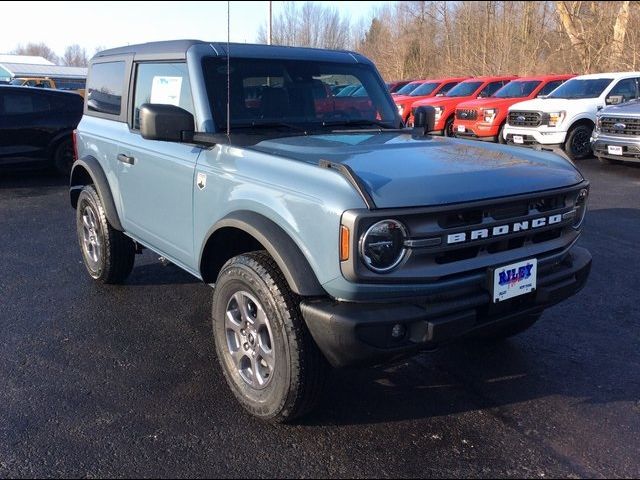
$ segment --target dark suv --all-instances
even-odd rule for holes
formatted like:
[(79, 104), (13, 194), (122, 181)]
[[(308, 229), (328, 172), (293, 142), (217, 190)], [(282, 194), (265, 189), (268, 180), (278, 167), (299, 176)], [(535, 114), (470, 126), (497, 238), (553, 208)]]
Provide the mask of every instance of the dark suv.
[(53, 166), (62, 174), (68, 175), (73, 161), (72, 132), (77, 126), (82, 116), (83, 98), (75, 93), (15, 86), (0, 86), (0, 167), (20, 168), (31, 167), (39, 168)]

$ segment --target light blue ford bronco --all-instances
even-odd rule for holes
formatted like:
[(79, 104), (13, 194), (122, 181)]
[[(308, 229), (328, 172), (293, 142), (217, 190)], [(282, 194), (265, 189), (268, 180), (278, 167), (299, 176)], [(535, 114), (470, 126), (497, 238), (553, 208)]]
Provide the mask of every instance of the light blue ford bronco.
[[(318, 400), (329, 368), (379, 364), (472, 335), (501, 339), (531, 327), (545, 308), (574, 294), (584, 286), (592, 263), (590, 253), (576, 245), (587, 207), (588, 184), (572, 163), (551, 153), (429, 136), (434, 114), (427, 106), (417, 112), (414, 129), (405, 128), (376, 68), (368, 59), (354, 52), (239, 44), (225, 44), (186, 40), (129, 46), (101, 52), (91, 60), (83, 118), (75, 134), (76, 159), (70, 178), (70, 202), (76, 210), (78, 241), (89, 276), (102, 283), (122, 283), (132, 271), (135, 255), (147, 247), (213, 287), (213, 329), (217, 355), (231, 390), (250, 413), (272, 421), (289, 421), (309, 412)], [(333, 95), (333, 85), (355, 85), (358, 95)]]

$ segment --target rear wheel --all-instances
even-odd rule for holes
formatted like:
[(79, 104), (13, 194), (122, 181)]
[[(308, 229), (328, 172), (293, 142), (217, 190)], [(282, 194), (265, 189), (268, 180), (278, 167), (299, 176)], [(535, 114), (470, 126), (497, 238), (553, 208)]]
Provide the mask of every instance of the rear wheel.
[(309, 412), (319, 400), (328, 370), (328, 365), (312, 338), (302, 318), (299, 307), (299, 297), (292, 292), (274, 260), (264, 250), (237, 256), (228, 261), (220, 272), (214, 289), (212, 313), (214, 336), (217, 356), (228, 384), (236, 397), (245, 409), (256, 417), (273, 422), (289, 422)]
[(115, 284), (122, 283), (130, 273), (134, 265), (135, 251), (135, 243), (122, 232), (116, 230), (109, 224), (100, 197), (92, 184), (83, 188), (79, 196), (76, 211), (77, 235), (85, 266), (91, 277), (100, 282), (107, 284)]
[(54, 165), (57, 172), (62, 175), (69, 177), (74, 160), (74, 153), (73, 144), (71, 139), (66, 139), (60, 143), (55, 150), (54, 155)]
[(586, 158), (592, 154), (590, 140), (593, 129), (593, 127), (584, 124), (580, 124), (573, 127), (568, 134), (565, 142), (564, 149), (568, 157), (572, 160), (580, 160)]

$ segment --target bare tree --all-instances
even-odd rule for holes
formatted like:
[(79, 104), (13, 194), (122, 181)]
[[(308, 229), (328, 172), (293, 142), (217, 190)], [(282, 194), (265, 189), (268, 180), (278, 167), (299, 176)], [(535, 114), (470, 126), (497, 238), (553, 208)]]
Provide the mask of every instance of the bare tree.
[[(273, 19), (272, 30), (272, 43), (276, 45), (284, 45), (339, 49), (349, 48), (350, 44), (350, 38), (351, 24), (349, 18), (342, 18), (337, 9), (323, 6), (315, 2), (296, 2), (290, 1), (284, 3), (282, 11)], [(266, 24), (260, 28), (258, 35), (258, 42), (267, 43)]]
[(21, 44), (17, 46), (15, 50), (10, 52), (17, 55), (40, 56), (54, 63), (58, 63), (59, 59), (52, 49), (48, 47), (45, 43), (28, 43), (24, 45)]
[(88, 60), (86, 50), (79, 45), (75, 44), (67, 47), (63, 56), (62, 61), (64, 65), (71, 66), (86, 67), (88, 64)]

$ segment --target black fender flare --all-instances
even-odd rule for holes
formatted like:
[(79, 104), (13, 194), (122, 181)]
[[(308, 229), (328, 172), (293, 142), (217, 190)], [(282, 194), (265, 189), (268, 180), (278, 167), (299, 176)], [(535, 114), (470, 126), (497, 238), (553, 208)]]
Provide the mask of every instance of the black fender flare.
[(112, 227), (117, 230), (124, 231), (120, 221), (110, 187), (105, 173), (98, 161), (93, 156), (86, 156), (75, 161), (72, 167), (70, 178), (70, 188), (69, 186), (71, 206), (75, 209), (77, 205), (78, 198), (83, 187), (89, 184), (94, 185), (102, 202), (106, 217)]
[(327, 294), (318, 281), (315, 273), (301, 250), (289, 235), (278, 225), (267, 217), (252, 211), (244, 211), (232, 212), (217, 222), (209, 231), (200, 253), (201, 270), (204, 250), (211, 237), (219, 230), (226, 227), (237, 228), (252, 236), (266, 249), (278, 265), (291, 289), (297, 294), (303, 296), (326, 296)]

